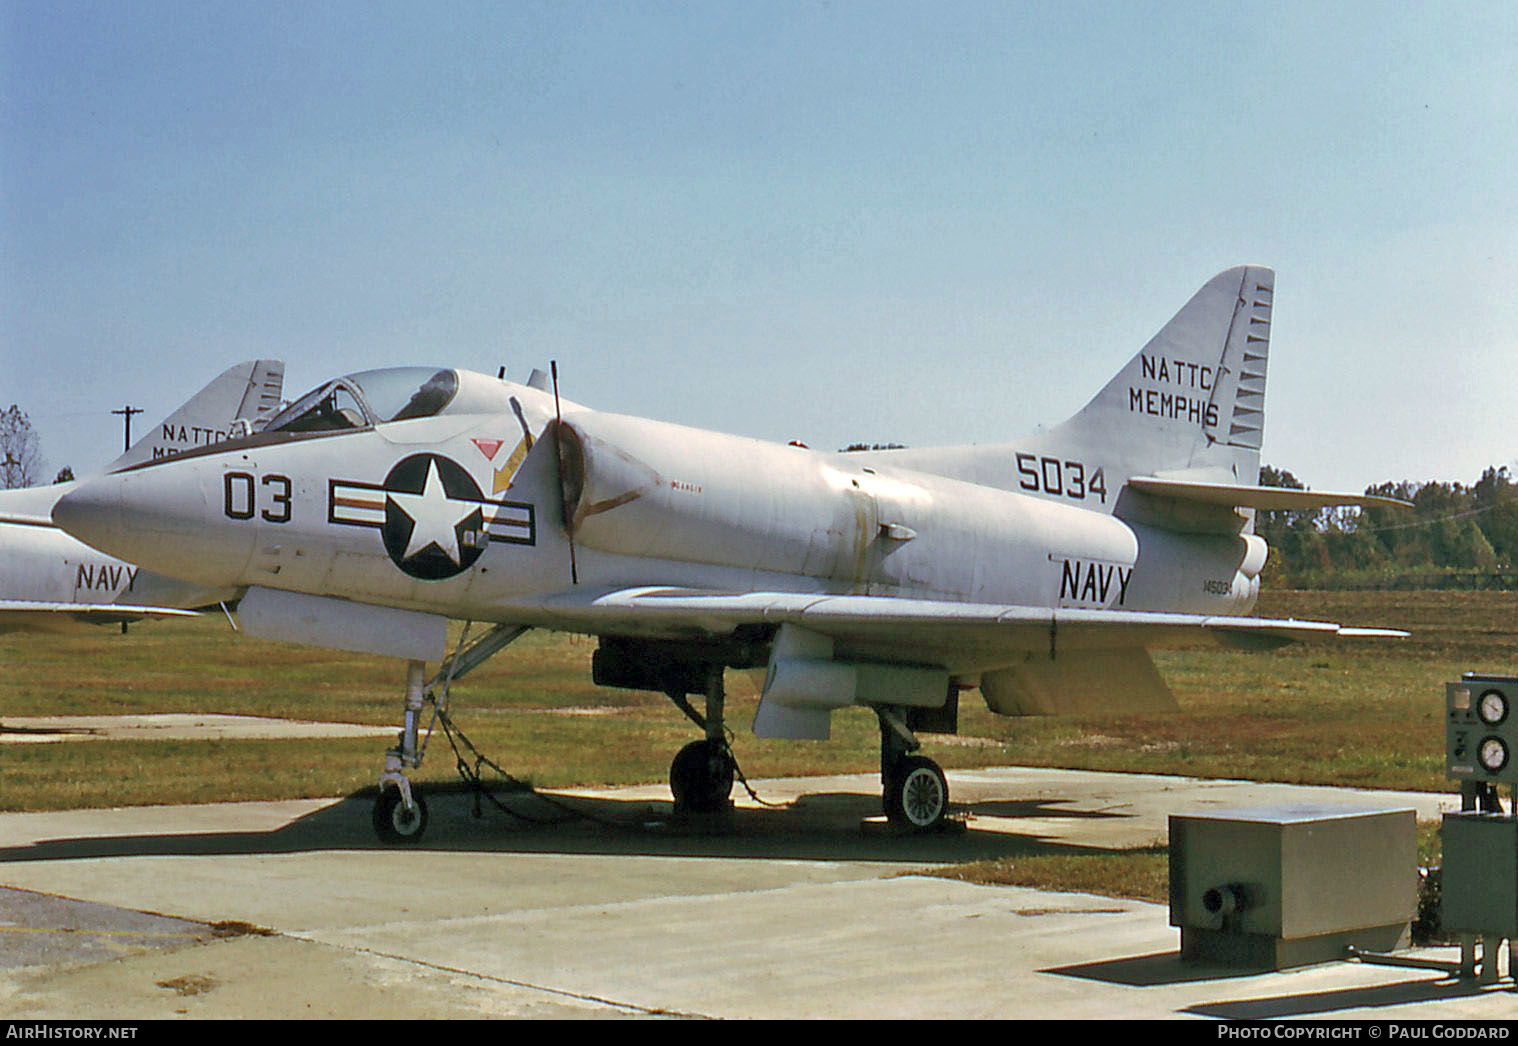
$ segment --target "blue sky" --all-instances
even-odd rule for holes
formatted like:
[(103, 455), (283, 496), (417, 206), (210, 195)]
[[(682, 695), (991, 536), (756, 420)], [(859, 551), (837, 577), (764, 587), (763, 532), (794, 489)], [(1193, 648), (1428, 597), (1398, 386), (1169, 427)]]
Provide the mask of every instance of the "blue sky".
[(1072, 414), (1215, 272), (1246, 261), (1278, 270), (1264, 458), (1319, 488), (1357, 488), (1386, 479), (1476, 480), (1485, 465), (1518, 465), (1518, 5), (1015, 3), (0, 3), (0, 398), (31, 413), (49, 467), (86, 472), (115, 456), (125, 402), (161, 417), (227, 364), (259, 355), (286, 359), (290, 396), (336, 373), (394, 364), (437, 362), (519, 377), (556, 358), (566, 396), (591, 406), (831, 449), (858, 440), (926, 445), (1003, 440)]

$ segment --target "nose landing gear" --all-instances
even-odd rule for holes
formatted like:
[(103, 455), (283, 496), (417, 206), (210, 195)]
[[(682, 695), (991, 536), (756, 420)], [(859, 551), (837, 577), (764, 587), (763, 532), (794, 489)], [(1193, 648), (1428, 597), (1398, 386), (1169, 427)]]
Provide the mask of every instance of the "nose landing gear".
[(373, 809), (372, 818), (373, 827), (380, 840), (388, 844), (410, 844), (418, 842), (424, 833), (428, 823), (428, 809), (424, 797), (418, 792), (412, 791), (408, 786), (404, 791), (408, 793), (411, 801), (409, 807), (401, 788), (383, 791)]
[(372, 811), (372, 825), (379, 839), (386, 844), (415, 844), (421, 839), (428, 825), (428, 812), (424, 798), (411, 784), (405, 772), (420, 767), (427, 743), (421, 727), (422, 710), (428, 701), (434, 705), (433, 722), (446, 709), (450, 684), (476, 668), (527, 631), (527, 627), (501, 624), (496, 626), (466, 645), (469, 630), (467, 626), (453, 655), (430, 681), (425, 681), (425, 662), (408, 659), (406, 695), (402, 728), (397, 745), (386, 753), (385, 766), (379, 780), (380, 794)]

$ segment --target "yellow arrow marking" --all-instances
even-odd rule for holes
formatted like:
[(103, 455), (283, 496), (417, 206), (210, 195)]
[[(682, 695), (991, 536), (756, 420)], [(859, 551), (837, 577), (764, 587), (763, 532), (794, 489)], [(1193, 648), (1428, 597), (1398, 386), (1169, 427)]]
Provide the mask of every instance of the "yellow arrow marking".
[(517, 445), (503, 466), (494, 471), (494, 479), (493, 494), (497, 495), (509, 489), (517, 472), (521, 466), (531, 448), (533, 442), (530, 436), (524, 434), (523, 438)]

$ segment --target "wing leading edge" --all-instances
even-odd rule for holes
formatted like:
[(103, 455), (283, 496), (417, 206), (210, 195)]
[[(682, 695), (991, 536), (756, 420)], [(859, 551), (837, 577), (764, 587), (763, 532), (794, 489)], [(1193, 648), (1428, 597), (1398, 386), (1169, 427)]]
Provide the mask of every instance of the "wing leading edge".
[(69, 631), (71, 625), (79, 623), (101, 625), (132, 622), (147, 618), (192, 617), (198, 616), (195, 611), (163, 607), (140, 606), (121, 604), (96, 604), (15, 600), (0, 600), (0, 634), (16, 631)]
[(599, 632), (624, 628), (633, 634), (692, 635), (724, 634), (741, 625), (788, 624), (826, 635), (852, 650), (879, 660), (941, 663), (954, 672), (985, 671), (1013, 663), (1029, 652), (1056, 655), (1062, 651), (1162, 647), (1209, 639), (1237, 648), (1266, 649), (1297, 641), (1338, 637), (1399, 639), (1408, 633), (1392, 630), (1351, 628), (1328, 622), (1167, 613), (981, 604), (888, 597), (771, 592), (721, 593), (666, 587), (622, 589), (588, 597), (559, 597), (537, 604), (547, 623)]

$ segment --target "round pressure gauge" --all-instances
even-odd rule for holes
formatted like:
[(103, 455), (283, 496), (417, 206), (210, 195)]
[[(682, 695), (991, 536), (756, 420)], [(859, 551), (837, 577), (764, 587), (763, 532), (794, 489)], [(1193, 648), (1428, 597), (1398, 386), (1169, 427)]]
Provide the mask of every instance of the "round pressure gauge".
[(1500, 738), (1492, 736), (1483, 739), (1479, 745), (1477, 753), (1478, 760), (1483, 769), (1490, 773), (1497, 773), (1503, 770), (1509, 761), (1509, 752), (1506, 743)]
[(1502, 723), (1507, 717), (1509, 713), (1509, 702), (1504, 693), (1495, 689), (1484, 691), (1480, 696), (1477, 706), (1477, 711), (1481, 721), (1489, 725), (1496, 725)]

